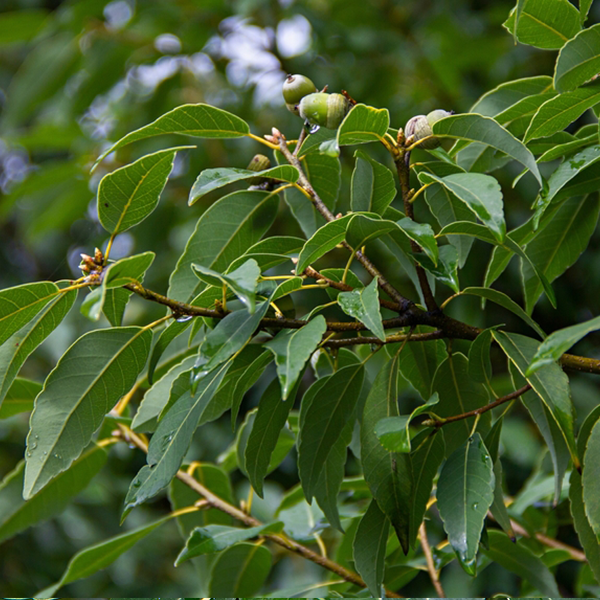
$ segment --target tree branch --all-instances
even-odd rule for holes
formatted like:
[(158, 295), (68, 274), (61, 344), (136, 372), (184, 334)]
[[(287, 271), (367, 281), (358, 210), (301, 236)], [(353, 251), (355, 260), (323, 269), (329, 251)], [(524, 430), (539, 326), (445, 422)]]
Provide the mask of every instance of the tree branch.
[[(268, 534), (261, 536), (284, 548), (307, 559), (336, 574), (352, 584), (365, 588), (366, 584), (359, 575), (326, 557), (319, 554), (283, 534)], [(180, 469), (176, 474), (177, 478), (204, 498), (209, 505), (229, 515), (249, 527), (255, 527), (264, 524), (257, 519), (219, 497), (192, 476)], [(144, 452), (148, 453), (148, 445), (130, 429), (122, 424), (118, 424), (120, 437), (126, 442), (135, 446)], [(393, 592), (386, 590), (386, 596), (391, 597), (403, 597)]]

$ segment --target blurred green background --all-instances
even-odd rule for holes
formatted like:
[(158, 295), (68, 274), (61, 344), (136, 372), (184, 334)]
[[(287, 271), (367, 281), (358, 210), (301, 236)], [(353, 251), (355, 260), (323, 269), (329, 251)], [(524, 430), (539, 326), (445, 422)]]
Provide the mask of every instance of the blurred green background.
[[(280, 92), (285, 73), (303, 73), (331, 91), (347, 90), (356, 100), (390, 110), (393, 127), (402, 127), (410, 117), (439, 107), (464, 113), (482, 93), (509, 79), (552, 73), (556, 54), (515, 44), (502, 25), (514, 3), (510, 0), (229, 0), (87, 0), (74, 1), (1, 0), (0, 23), (0, 288), (36, 280), (78, 277), (79, 254), (105, 245), (107, 238), (96, 217), (94, 192), (102, 175), (154, 149), (181, 144), (182, 138), (156, 138), (126, 147), (89, 177), (89, 168), (99, 153), (113, 141), (183, 103), (207, 102), (246, 118), (255, 134), (262, 135), (277, 125), (290, 139), (297, 136), (302, 122), (285, 110)], [(112, 447), (107, 467), (63, 514), (0, 545), (0, 590), (14, 597), (32, 593), (57, 580), (75, 551), (121, 531), (119, 523), (123, 500), (132, 476), (144, 463), (144, 456), (121, 445)], [(153, 249), (158, 256), (145, 281), (151, 289), (166, 292), (168, 277), (199, 215), (218, 197), (210, 194), (192, 207), (187, 207), (188, 190), (201, 169), (218, 166), (245, 167), (260, 145), (245, 140), (200, 140), (196, 150), (181, 152), (158, 208), (142, 225), (117, 238), (112, 258)], [(199, 589), (193, 565), (171, 566), (183, 543), (173, 522), (99, 574), (63, 589), (74, 597), (94, 597), (197, 594)], [(595, 316), (600, 294), (600, 237), (597, 231), (582, 259), (555, 283), (559, 311), (542, 300), (533, 315), (549, 331)], [(503, 463), (510, 491), (518, 490), (540, 459), (541, 444), (538, 433), (524, 415), (517, 413), (505, 424), (505, 442)], [(75, 310), (24, 366), (22, 375), (41, 381), (74, 339), (93, 326)], [(457, 566), (445, 571), (447, 594), (484, 596), (495, 577), (501, 577), (507, 593), (518, 594), (515, 578), (495, 566), (471, 583)], [(22, 458), (28, 417), (20, 415), (0, 421), (0, 478)], [(503, 186), (509, 229), (521, 223), (535, 192), (524, 182), (511, 189), (516, 167), (497, 173)], [(205, 427), (195, 441), (194, 457), (213, 461), (233, 440), (226, 417)], [(511, 315), (489, 304), (484, 315), (476, 300), (455, 302), (455, 315), (479, 326), (505, 322), (514, 331), (526, 331)], [(316, 566), (299, 559), (279, 564), (271, 574), (270, 590), (324, 577)], [(573, 377), (573, 393), (581, 418), (600, 401), (597, 381), (583, 375)], [(272, 502), (260, 507), (267, 516), (285, 490), (297, 482), (293, 459), (288, 459), (270, 478)], [(481, 285), (490, 247), (478, 244), (461, 275), (461, 285)], [(164, 497), (137, 510), (126, 521), (125, 528), (137, 526), (171, 510)], [(126, 315), (126, 323), (146, 322), (163, 314), (161, 308), (133, 299)], [(496, 285), (517, 300), (521, 300), (519, 265), (514, 261)], [(274, 230), (277, 234), (302, 235), (283, 205)], [(347, 203), (352, 153), (343, 154), (342, 210)], [(598, 336), (589, 336), (575, 350), (599, 358)], [(416, 578), (409, 591), (416, 596), (431, 594), (427, 578)], [(566, 566), (558, 577), (565, 590), (573, 590), (573, 575)], [(234, 471), (233, 478), (239, 498), (248, 493), (245, 480)], [(416, 295), (399, 273), (395, 281), (411, 298)], [(255, 405), (260, 395), (260, 390), (250, 393), (243, 407)], [(593, 6), (589, 23), (599, 21), (599, 5)], [(550, 517), (560, 526), (562, 504)]]

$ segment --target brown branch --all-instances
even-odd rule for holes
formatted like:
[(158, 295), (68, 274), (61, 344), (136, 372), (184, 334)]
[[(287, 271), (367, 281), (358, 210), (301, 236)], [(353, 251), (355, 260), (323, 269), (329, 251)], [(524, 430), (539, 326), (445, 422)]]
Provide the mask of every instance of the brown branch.
[[(285, 157), (292, 166), (296, 167), (299, 173), (298, 184), (310, 197), (315, 207), (328, 223), (336, 218), (322, 200), (304, 173), (299, 159), (291, 153), (287, 147), (285, 137), (279, 131), (274, 130), (273, 140), (278, 141), (280, 150)], [(361, 250), (354, 251), (346, 242), (342, 242), (342, 245), (354, 253), (356, 257), (370, 275), (377, 279), (379, 287), (383, 290), (404, 310), (408, 310), (414, 303), (403, 296), (392, 286), (372, 262), (368, 258)]]
[(371, 344), (380, 345), (405, 341), (416, 342), (421, 342), (444, 338), (444, 332), (440, 330), (435, 331), (415, 334), (398, 334), (387, 336), (385, 342), (374, 336), (361, 336), (349, 338), (332, 339), (322, 344), (322, 346), (336, 348), (365, 344)]
[(505, 403), (515, 399), (522, 395), (531, 389), (531, 385), (527, 384), (521, 388), (494, 401), (485, 406), (457, 415), (453, 415), (445, 418), (437, 416), (435, 418), (426, 420), (421, 424), (431, 427), (440, 427), (449, 423), (473, 417), (484, 413)]
[[(394, 160), (400, 185), (404, 205), (405, 215), (414, 221), (414, 209), (412, 203), (410, 202), (411, 194), (409, 178), (410, 174), (409, 164), (405, 159), (408, 154), (401, 153)], [(421, 289), (428, 310), (433, 312), (439, 310), (427, 278), (426, 273), (422, 266), (416, 263), (415, 266)], [(422, 249), (415, 241), (411, 240), (410, 244), (413, 252), (420, 252)]]
[(419, 529), (418, 535), (426, 559), (427, 569), (432, 583), (439, 598), (446, 598), (444, 590), (439, 579), (439, 576), (435, 566), (430, 545), (428, 541), (425, 524), (423, 520)]
[[(268, 534), (263, 537), (294, 553), (303, 557), (338, 575), (345, 580), (357, 586), (365, 588), (366, 584), (359, 575), (326, 557), (295, 541), (284, 534)], [(220, 498), (191, 475), (180, 469), (176, 474), (177, 478), (204, 498), (209, 505), (229, 515), (249, 527), (261, 526), (263, 523), (244, 511)], [(145, 453), (148, 453), (148, 445), (131, 430), (124, 425), (118, 424), (120, 437), (129, 443), (134, 445)], [(391, 591), (386, 591), (387, 597), (403, 597)]]

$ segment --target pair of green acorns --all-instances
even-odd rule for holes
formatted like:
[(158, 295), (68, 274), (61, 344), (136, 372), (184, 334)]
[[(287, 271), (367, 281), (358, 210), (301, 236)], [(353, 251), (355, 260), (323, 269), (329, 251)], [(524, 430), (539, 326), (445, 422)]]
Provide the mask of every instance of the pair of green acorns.
[[(341, 123), (351, 107), (351, 102), (344, 94), (334, 93), (318, 92), (316, 87), (310, 79), (301, 74), (288, 75), (283, 85), (283, 96), (288, 110), (304, 119), (311, 127), (319, 126), (335, 130)], [(426, 115), (418, 115), (412, 118), (407, 123), (404, 130), (406, 138), (414, 136), (414, 143), (429, 137), (418, 146), (424, 149), (433, 149), (440, 145), (439, 139), (433, 137), (432, 125), (437, 121), (453, 113), (438, 108)]]

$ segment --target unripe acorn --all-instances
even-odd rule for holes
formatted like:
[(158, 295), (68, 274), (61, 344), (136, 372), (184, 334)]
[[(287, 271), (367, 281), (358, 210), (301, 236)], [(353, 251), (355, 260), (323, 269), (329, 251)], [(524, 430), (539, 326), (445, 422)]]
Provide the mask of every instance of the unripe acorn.
[(434, 149), (440, 145), (439, 139), (433, 136), (433, 132), (432, 127), (434, 123), (452, 114), (452, 113), (441, 109), (437, 109), (425, 115), (418, 115), (410, 119), (407, 123), (405, 129), (405, 133), (407, 137), (414, 136), (414, 141), (417, 142), (426, 138), (431, 138), (419, 144), (419, 147), (426, 149)]
[(317, 89), (313, 82), (308, 77), (298, 74), (288, 75), (283, 84), (283, 96), (286, 103), (286, 107), (292, 112), (297, 115), (299, 114), (298, 105), (304, 96), (311, 94), (317, 91)]
[[(248, 165), (246, 169), (257, 172), (263, 171), (270, 168), (271, 162), (269, 158), (261, 154), (256, 154), (252, 159)], [(252, 185), (257, 185), (266, 181), (266, 178), (257, 176), (249, 179), (248, 183)]]
[(300, 116), (308, 121), (310, 125), (317, 126), (322, 126), (331, 129), (337, 129), (346, 115), (350, 107), (350, 103), (346, 97), (341, 94), (320, 92), (310, 94), (301, 99), (299, 106), (299, 112)]

